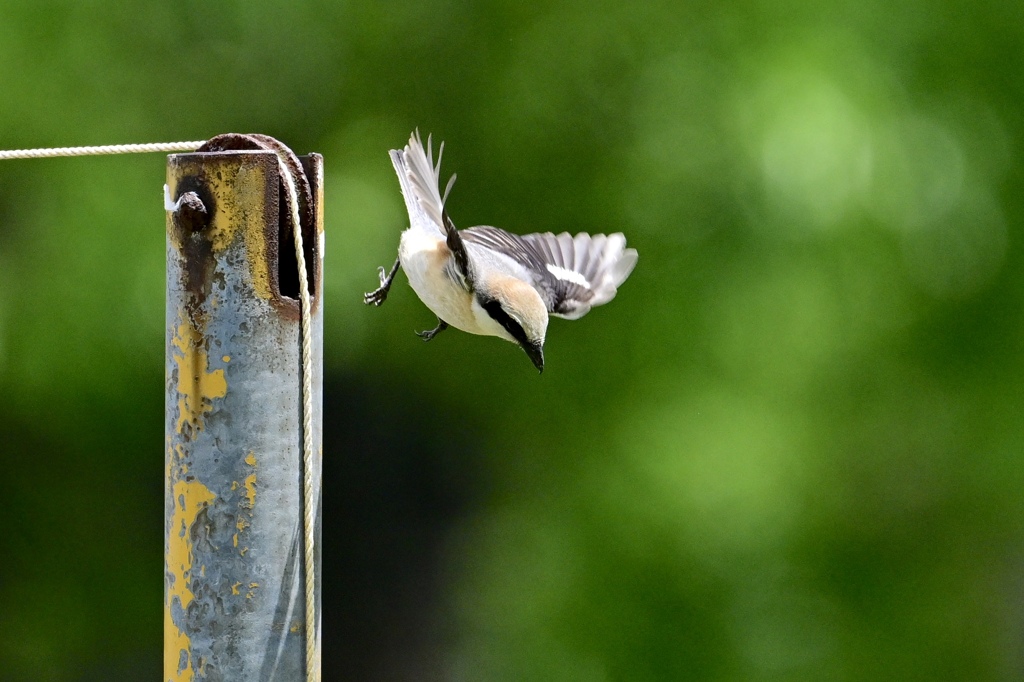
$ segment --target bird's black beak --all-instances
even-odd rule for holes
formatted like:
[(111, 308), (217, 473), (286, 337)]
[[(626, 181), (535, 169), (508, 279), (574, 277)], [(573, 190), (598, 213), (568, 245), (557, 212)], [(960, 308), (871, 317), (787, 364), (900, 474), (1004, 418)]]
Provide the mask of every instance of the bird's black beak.
[(544, 362), (543, 347), (541, 344), (531, 343), (523, 343), (522, 347), (537, 369), (542, 373), (544, 368)]

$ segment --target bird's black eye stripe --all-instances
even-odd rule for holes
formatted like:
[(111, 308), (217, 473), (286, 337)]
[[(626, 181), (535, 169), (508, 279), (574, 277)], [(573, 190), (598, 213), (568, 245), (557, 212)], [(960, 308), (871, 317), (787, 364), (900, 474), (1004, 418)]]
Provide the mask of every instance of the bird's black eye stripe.
[(523, 346), (531, 345), (522, 326), (506, 312), (497, 299), (483, 299), (479, 299), (481, 305), (491, 317), (507, 330), (512, 337)]

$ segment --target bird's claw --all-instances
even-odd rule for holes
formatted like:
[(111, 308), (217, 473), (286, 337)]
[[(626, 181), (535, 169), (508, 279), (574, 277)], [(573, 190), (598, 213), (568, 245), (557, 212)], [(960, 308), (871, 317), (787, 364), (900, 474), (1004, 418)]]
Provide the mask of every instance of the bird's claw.
[(387, 299), (388, 293), (388, 288), (383, 286), (371, 292), (365, 293), (363, 299), (364, 304), (369, 305), (380, 306)]
[(378, 267), (380, 287), (372, 292), (364, 293), (363, 302), (367, 305), (381, 306), (387, 298), (389, 291), (391, 282), (385, 267)]
[(431, 340), (438, 334), (448, 328), (449, 324), (439, 319), (437, 327), (430, 330), (415, 332), (418, 336), (426, 342)]
[(363, 300), (364, 304), (378, 306), (382, 305), (387, 298), (391, 286), (395, 276), (400, 266), (400, 261), (397, 258), (389, 273), (384, 267), (378, 267), (380, 287), (374, 291), (364, 294)]

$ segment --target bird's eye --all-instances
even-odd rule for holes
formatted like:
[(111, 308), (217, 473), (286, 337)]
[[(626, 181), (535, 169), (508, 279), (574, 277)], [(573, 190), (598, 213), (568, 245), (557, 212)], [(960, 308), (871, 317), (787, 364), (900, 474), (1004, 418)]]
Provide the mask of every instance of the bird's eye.
[(502, 326), (516, 341), (522, 345), (528, 345), (531, 343), (526, 334), (522, 324), (510, 315), (497, 299), (480, 299), (480, 304), (490, 316)]

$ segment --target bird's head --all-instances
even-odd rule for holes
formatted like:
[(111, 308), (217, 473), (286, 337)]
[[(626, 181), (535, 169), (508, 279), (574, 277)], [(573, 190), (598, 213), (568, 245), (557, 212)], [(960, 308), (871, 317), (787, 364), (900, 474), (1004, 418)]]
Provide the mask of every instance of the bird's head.
[(476, 302), (497, 325), (497, 335), (515, 343), (523, 349), (536, 367), (542, 372), (544, 367), (543, 347), (549, 318), (546, 305), (534, 287), (514, 277), (498, 277), (477, 288)]

